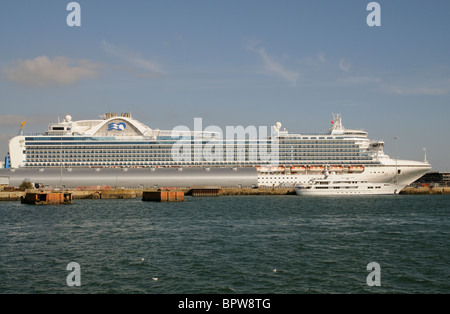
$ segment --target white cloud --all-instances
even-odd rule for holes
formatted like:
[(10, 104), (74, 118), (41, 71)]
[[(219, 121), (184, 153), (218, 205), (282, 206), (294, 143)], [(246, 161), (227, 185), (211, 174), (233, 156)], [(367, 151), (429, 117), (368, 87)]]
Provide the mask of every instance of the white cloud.
[(343, 71), (348, 72), (350, 71), (351, 63), (347, 61), (345, 61), (342, 57), (339, 62), (339, 68)]
[(102, 48), (108, 53), (116, 57), (124, 60), (132, 65), (137, 68), (144, 71), (154, 73), (150, 76), (141, 74), (141, 76), (152, 77), (158, 76), (164, 74), (165, 72), (161, 65), (154, 61), (149, 60), (144, 58), (138, 53), (126, 48), (117, 46), (109, 43), (104, 40), (102, 42)]
[(264, 47), (256, 47), (261, 42), (257, 40), (249, 40), (246, 45), (246, 49), (254, 52), (258, 53), (264, 64), (265, 69), (271, 73), (282, 78), (288, 80), (294, 87), (296, 84), (296, 82), (299, 76), (298, 72), (288, 70), (281, 64), (275, 61), (266, 51)]
[(88, 78), (91, 79), (97, 77), (99, 72), (96, 70), (104, 65), (94, 63), (88, 60), (78, 59), (72, 59), (61, 56), (50, 59), (46, 56), (40, 56), (33, 59), (22, 60), (18, 60), (11, 66), (7, 66), (3, 68), (3, 73), (7, 79), (25, 86), (34, 87), (59, 86), (73, 84), (82, 79)]

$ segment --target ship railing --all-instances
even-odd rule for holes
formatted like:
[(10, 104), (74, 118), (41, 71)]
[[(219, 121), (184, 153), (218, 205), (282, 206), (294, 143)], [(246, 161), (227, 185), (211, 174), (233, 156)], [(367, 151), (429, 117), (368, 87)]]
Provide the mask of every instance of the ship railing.
[(42, 133), (23, 133), (23, 136), (41, 136), (45, 134)]

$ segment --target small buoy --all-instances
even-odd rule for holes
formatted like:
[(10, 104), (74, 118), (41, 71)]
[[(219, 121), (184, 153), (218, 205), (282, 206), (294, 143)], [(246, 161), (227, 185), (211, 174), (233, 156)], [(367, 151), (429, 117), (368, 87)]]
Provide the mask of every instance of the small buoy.
[(157, 281), (159, 279), (155, 277), (152, 278), (153, 281)]
[(141, 260), (143, 263), (144, 259), (144, 258), (142, 258)]
[(277, 269), (274, 269), (273, 272), (276, 273), (277, 271)]

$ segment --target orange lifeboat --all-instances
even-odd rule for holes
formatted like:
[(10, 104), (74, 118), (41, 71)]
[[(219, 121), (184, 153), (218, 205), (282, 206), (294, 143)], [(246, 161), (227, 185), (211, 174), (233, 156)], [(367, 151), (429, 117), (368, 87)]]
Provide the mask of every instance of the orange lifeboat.
[(352, 172), (362, 172), (364, 171), (364, 167), (362, 166), (349, 166), (348, 170)]
[(302, 172), (306, 170), (306, 167), (302, 166), (294, 166), (290, 168), (291, 172)]
[(322, 166), (309, 166), (309, 170), (312, 171), (323, 171), (324, 169), (324, 167)]
[(271, 167), (270, 170), (272, 172), (282, 172), (286, 169), (283, 167)]
[(268, 172), (271, 170), (267, 167), (256, 167), (257, 171), (260, 172)]
[(328, 169), (329, 171), (333, 171), (338, 172), (343, 171), (343, 167), (341, 166), (329, 166)]

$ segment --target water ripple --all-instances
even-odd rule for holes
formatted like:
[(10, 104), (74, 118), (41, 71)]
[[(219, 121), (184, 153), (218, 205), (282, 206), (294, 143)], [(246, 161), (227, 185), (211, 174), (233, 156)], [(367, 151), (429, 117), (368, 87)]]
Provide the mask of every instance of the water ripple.
[[(233, 293), (270, 293), (282, 294), (307, 293), (450, 293), (450, 259), (447, 249), (449, 245), (450, 205), (449, 196), (415, 196), (316, 198), (289, 196), (241, 196), (213, 198), (189, 198), (183, 203), (151, 203), (134, 200), (77, 200), (74, 205), (36, 207), (10, 202), (0, 203), (0, 293)], [(374, 261), (381, 265), (381, 287), (370, 287), (366, 284), (367, 264)], [(69, 262), (78, 262), (81, 267), (81, 287), (67, 287), (66, 278), (70, 272), (65, 269)]]

